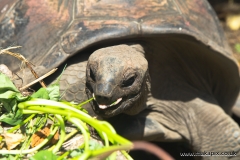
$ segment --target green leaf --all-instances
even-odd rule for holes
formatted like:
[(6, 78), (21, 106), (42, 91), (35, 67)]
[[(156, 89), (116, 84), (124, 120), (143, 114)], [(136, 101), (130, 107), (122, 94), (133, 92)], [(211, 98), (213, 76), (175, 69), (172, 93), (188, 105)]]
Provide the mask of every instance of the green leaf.
[(46, 99), (50, 99), (49, 96), (49, 94), (46, 88), (40, 88), (38, 91), (31, 95), (32, 98), (39, 98)]
[(60, 84), (60, 79), (66, 67), (66, 64), (65, 67), (64, 67), (62, 72), (58, 77), (55, 82), (48, 86), (47, 89), (49, 94), (50, 100), (52, 100), (59, 101), (60, 97), (60, 86), (59, 88)]
[[(18, 109), (17, 106), (18, 102), (21, 102), (26, 100), (30, 97), (24, 97), (18, 90), (9, 78), (5, 75), (1, 73), (0, 74), (0, 103), (2, 103), (1, 108), (2, 106), (5, 110), (5, 112), (0, 116), (0, 120), (1, 122), (5, 122), (9, 124), (14, 125), (20, 123), (22, 119), (22, 115), (20, 111), (18, 113), (17, 110)], [(0, 110), (3, 111), (3, 109)]]
[(50, 85), (47, 87), (47, 89), (49, 96), (50, 100), (58, 101), (60, 98), (60, 90), (59, 83), (55, 83)]
[(0, 94), (10, 90), (10, 91), (19, 92), (15, 86), (9, 78), (9, 76), (8, 78), (5, 74), (1, 73), (0, 74)]
[(1, 157), (0, 160), (15, 160), (16, 158), (12, 155), (1, 155), (5, 157)]
[(62, 74), (61, 74), (54, 83), (50, 85), (46, 88), (41, 88), (35, 93), (30, 96), (33, 98), (39, 98), (57, 101), (59, 101), (60, 97), (60, 89), (59, 84), (60, 78)]
[[(90, 139), (89, 144), (89, 149), (92, 150), (97, 150), (103, 148), (103, 145), (101, 143), (94, 140)], [(70, 157), (74, 158), (73, 157), (79, 156), (85, 152), (86, 151), (82, 148), (77, 148), (79, 149), (75, 149), (71, 151), (70, 156)]]
[(17, 110), (16, 114), (12, 113), (6, 113), (1, 115), (0, 117), (0, 121), (3, 122), (4, 122), (11, 125), (17, 125), (21, 123), (22, 121), (22, 117), (23, 115), (21, 110)]
[(57, 156), (50, 151), (44, 150), (43, 150), (39, 152), (34, 155), (34, 156), (29, 159), (31, 160), (57, 160), (58, 156)]
[(32, 98), (40, 98), (50, 100), (58, 101), (60, 97), (59, 85), (57, 84), (53, 84), (51, 85), (46, 88), (40, 88), (38, 91), (31, 95)]
[(97, 150), (103, 148), (103, 145), (100, 143), (94, 140), (90, 140), (89, 143), (89, 149), (92, 150)]
[(22, 94), (21, 93), (9, 90), (10, 91), (8, 91), (1, 93), (0, 91), (0, 102), (2, 102), (4, 107), (7, 111), (8, 112), (12, 112), (16, 111), (17, 107), (16, 109), (17, 102), (21, 102), (26, 100), (29, 98), (27, 97), (22, 96)]
[(71, 152), (69, 156), (73, 158), (74, 157), (79, 156), (84, 153), (84, 149), (78, 149), (80, 148), (76, 149), (75, 149), (72, 151)]

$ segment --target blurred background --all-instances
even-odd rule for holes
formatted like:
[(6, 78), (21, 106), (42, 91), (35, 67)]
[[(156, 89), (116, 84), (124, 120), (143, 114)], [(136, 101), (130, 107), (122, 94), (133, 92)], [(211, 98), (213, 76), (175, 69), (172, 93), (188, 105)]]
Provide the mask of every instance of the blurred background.
[(216, 12), (220, 20), (224, 30), (229, 43), (231, 47), (235, 57), (236, 57), (240, 65), (240, 0), (209, 0), (210, 4), (212, 5)]

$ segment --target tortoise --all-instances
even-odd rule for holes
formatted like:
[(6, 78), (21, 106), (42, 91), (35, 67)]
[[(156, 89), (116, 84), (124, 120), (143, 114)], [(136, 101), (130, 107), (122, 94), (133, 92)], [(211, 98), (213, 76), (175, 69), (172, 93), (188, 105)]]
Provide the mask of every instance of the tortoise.
[[(16, 1), (2, 0), (0, 6), (1, 11), (0, 22), (0, 46), (5, 47), (15, 44), (22, 46), (19, 52), (34, 64), (36, 72), (41, 75), (54, 68), (66, 63), (68, 64), (60, 80), (61, 91), (65, 93), (63, 98), (69, 101), (80, 102), (88, 98), (95, 97), (93, 101), (86, 107), (91, 113), (112, 123), (119, 133), (132, 140), (139, 139), (164, 142), (181, 141), (187, 142), (191, 147), (193, 151), (202, 152), (229, 152), (240, 153), (240, 130), (238, 125), (230, 116), (234, 104), (238, 96), (240, 85), (238, 66), (228, 45), (222, 29), (216, 16), (208, 2), (204, 0), (135, 0), (131, 1), (125, 0), (92, 0), (60, 1), (42, 0), (36, 1), (26, 0)], [(0, 62), (6, 64), (12, 71), (17, 72), (20, 64), (7, 55), (1, 55)], [(35, 78), (26, 70), (22, 78), (26, 84)]]

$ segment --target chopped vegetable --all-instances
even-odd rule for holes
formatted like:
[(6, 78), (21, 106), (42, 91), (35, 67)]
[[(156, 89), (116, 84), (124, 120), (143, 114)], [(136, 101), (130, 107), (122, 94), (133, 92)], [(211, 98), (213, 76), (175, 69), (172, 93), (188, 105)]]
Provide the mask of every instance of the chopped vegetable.
[[(108, 122), (97, 120), (89, 115), (81, 107), (85, 102), (81, 104), (77, 104), (60, 100), (59, 84), (57, 82), (46, 88), (41, 88), (36, 92), (30, 96), (24, 96), (18, 90), (7, 76), (1, 73), (0, 74), (0, 102), (1, 112), (0, 121), (11, 125), (15, 125), (6, 132), (2, 134), (3, 139), (1, 143), (7, 142), (11, 144), (11, 147), (7, 146), (9, 150), (0, 149), (0, 154), (3, 157), (9, 157), (9, 155), (15, 156), (15, 158), (32, 155), (31, 160), (46, 159), (84, 159), (95, 158), (105, 156), (114, 159), (115, 155), (111, 155), (114, 151), (121, 150), (129, 150), (134, 146), (131, 142), (118, 135), (113, 128)], [(70, 137), (66, 134), (65, 125), (66, 120), (71, 123), (82, 133), (84, 140), (84, 144), (77, 149), (72, 151), (71, 150), (64, 152), (61, 151), (62, 144)], [(103, 140), (105, 144), (101, 145), (91, 141), (90, 138), (90, 131), (86, 124), (92, 126), (99, 134), (99, 135)], [(10, 143), (6, 138), (9, 134), (16, 135), (16, 141)], [(51, 143), (51, 139), (57, 135), (55, 134), (59, 134), (59, 139), (54, 141), (55, 145)], [(49, 120), (53, 124), (49, 125)], [(23, 132), (22, 127), (25, 131)]]

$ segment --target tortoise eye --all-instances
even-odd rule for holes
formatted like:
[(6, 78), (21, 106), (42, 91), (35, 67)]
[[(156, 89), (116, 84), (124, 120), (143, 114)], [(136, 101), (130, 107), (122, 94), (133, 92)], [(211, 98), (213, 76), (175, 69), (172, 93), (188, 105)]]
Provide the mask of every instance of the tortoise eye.
[(92, 69), (90, 67), (90, 77), (95, 83), (96, 80), (95, 75)]
[(128, 80), (123, 81), (122, 86), (123, 87), (127, 87), (131, 86), (134, 82), (136, 78), (136, 76), (133, 76), (127, 79)]

